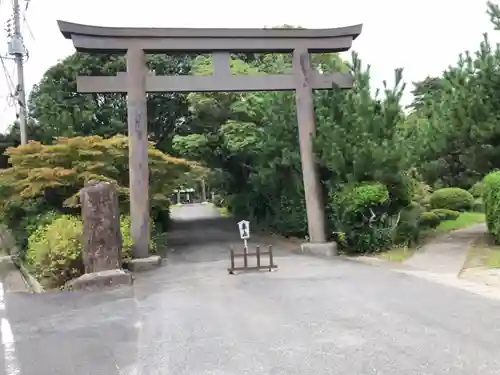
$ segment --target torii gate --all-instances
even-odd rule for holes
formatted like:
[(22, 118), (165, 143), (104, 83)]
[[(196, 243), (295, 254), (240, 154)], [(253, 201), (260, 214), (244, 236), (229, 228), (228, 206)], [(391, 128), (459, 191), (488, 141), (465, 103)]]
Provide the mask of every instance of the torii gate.
[[(325, 215), (320, 182), (314, 158), (312, 139), (315, 133), (315, 118), (312, 89), (330, 89), (335, 85), (342, 88), (352, 88), (353, 78), (347, 73), (319, 74), (311, 69), (309, 53), (326, 52), (340, 52), (349, 50), (353, 42), (361, 33), (362, 25), (330, 29), (200, 29), (178, 28), (123, 28), (91, 26), (58, 21), (59, 28), (66, 39), (71, 39), (77, 51), (96, 53), (126, 53), (127, 71), (112, 77), (82, 76), (77, 77), (78, 92), (88, 93), (127, 92), (130, 189), (131, 235), (134, 244), (133, 253), (134, 258), (149, 257), (149, 185), (146, 92), (273, 91), (294, 90), (296, 94), (297, 117), (299, 128), (299, 141), (310, 244), (321, 244), (326, 242), (325, 229)], [(157, 76), (146, 71), (145, 53), (165, 53), (169, 52), (194, 53), (211, 53), (213, 57), (213, 76)], [(230, 70), (230, 52), (247, 52), (284, 53), (293, 52), (293, 74), (234, 76)]]

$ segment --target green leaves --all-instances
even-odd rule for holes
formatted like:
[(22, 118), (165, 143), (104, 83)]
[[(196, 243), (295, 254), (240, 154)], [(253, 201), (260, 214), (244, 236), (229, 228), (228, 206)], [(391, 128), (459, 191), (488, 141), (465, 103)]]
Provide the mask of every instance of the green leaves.
[[(406, 122), (411, 129), (407, 136), (420, 146), (414, 149), (415, 163), (419, 165), (425, 179), (435, 186), (456, 186), (468, 188), (492, 169), (499, 167), (500, 149), (500, 129), (497, 124), (500, 117), (500, 99), (498, 94), (500, 90), (500, 47), (492, 46), (486, 34), (477, 51), (473, 53), (467, 51), (459, 56), (457, 63), (446, 70), (441, 77), (428, 78), (416, 84), (414, 92), (416, 96), (412, 104), (413, 112)], [(490, 10), (497, 7), (490, 3)]]
[[(127, 122), (125, 94), (81, 94), (77, 92), (76, 79), (77, 75), (113, 76), (125, 69), (125, 61), (123, 56), (94, 55), (75, 53), (49, 69), (38, 84), (33, 89), (29, 99), (28, 106), (32, 123), (28, 127), (30, 138), (45, 143), (52, 143), (56, 137), (69, 137), (95, 135), (108, 137), (118, 134), (127, 134)], [(156, 142), (159, 148), (168, 152), (173, 135), (178, 133), (180, 124), (189, 118), (187, 95), (180, 93), (150, 93), (148, 97), (148, 130), (150, 140)], [(190, 58), (182, 56), (178, 57), (159, 55), (151, 55), (148, 62), (149, 69), (158, 74), (187, 74), (190, 69)]]

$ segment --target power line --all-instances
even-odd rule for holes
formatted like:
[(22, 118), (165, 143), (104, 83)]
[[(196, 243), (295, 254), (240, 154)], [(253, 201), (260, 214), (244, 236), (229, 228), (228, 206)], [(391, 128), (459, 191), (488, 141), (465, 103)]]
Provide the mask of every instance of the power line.
[(1, 97), (6, 100), (6, 104), (3, 109), (2, 113), (5, 114), (8, 108), (11, 107), (15, 106), (15, 100), (16, 102), (14, 91), (15, 93), (15, 85), (12, 76), (9, 72), (5, 63), (5, 59), (1, 55), (0, 57), (0, 62), (2, 66), (2, 70), (7, 84), (8, 91), (8, 95), (4, 97), (5, 96)]

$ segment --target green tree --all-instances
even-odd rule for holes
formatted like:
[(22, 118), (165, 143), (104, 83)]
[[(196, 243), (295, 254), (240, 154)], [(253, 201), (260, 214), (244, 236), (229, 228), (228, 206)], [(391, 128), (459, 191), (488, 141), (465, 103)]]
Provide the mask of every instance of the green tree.
[[(492, 46), (486, 34), (476, 53), (466, 52), (460, 56), (456, 65), (448, 68), (439, 79), (439, 84), (425, 91), (425, 95), (432, 99), (425, 102), (418, 102), (421, 98), (417, 98), (413, 105), (415, 109), (414, 115), (421, 120), (412, 123), (419, 128), (412, 132), (418, 143), (418, 163), (425, 179), (436, 186), (454, 186), (469, 188), (491, 170), (500, 167), (500, 131), (497, 125), (500, 117), (500, 101), (497, 96), (500, 89), (500, 50), (498, 46)], [(425, 87), (425, 81), (418, 87)]]
[[(227, 177), (224, 187), (231, 211), (237, 215), (252, 219), (270, 229), (285, 234), (305, 236), (307, 231), (294, 93), (288, 92), (267, 92), (263, 93), (236, 93), (190, 94), (189, 99), (194, 118), (195, 133), (174, 137), (174, 149), (184, 157), (201, 161), (210, 167), (223, 169)], [(316, 142), (325, 188), (325, 200), (328, 190), (340, 189), (344, 183), (381, 180), (391, 186), (394, 211), (408, 203), (403, 170), (407, 159), (398, 129), (398, 125), (403, 115), (399, 102), (403, 88), (399, 73), (397, 88), (385, 90), (386, 99), (371, 98), (368, 73), (361, 68), (360, 61), (356, 59), (351, 71), (356, 75), (356, 87), (352, 92), (336, 90), (315, 93), (317, 113), (318, 138)], [(291, 59), (289, 55), (270, 54), (257, 56), (250, 64), (234, 57), (231, 64), (234, 74), (284, 73), (291, 70)], [(313, 56), (314, 68), (323, 71), (345, 70), (349, 67), (333, 53)], [(211, 73), (210, 62), (207, 58), (199, 58), (194, 65), (194, 71), (203, 74)], [(377, 168), (372, 167), (375, 154)], [(374, 139), (367, 146), (365, 139)], [(356, 172), (351, 173), (353, 164)]]
[[(109, 93), (83, 94), (77, 93), (76, 75), (86, 75), (109, 76), (125, 70), (125, 59), (121, 56), (93, 55), (75, 53), (48, 70), (38, 84), (34, 86), (28, 102), (30, 117), (34, 120), (29, 129), (29, 138), (49, 143), (57, 137), (67, 137), (97, 135), (107, 137), (119, 134), (127, 134), (127, 126), (126, 103), (124, 95), (120, 93), (113, 94)], [(148, 98), (148, 125), (149, 139), (155, 142), (161, 150), (168, 151), (173, 136), (185, 122), (189, 120), (189, 113), (185, 93), (149, 93)], [(149, 69), (159, 75), (170, 74), (187, 74), (190, 69), (190, 58), (159, 55), (151, 55), (148, 61)]]

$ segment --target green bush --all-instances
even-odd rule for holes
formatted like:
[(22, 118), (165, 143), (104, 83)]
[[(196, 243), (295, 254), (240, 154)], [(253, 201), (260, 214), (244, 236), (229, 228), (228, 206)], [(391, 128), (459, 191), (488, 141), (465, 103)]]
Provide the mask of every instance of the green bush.
[(469, 190), (469, 191), (474, 198), (481, 198), (483, 194), (484, 186), (481, 180), (480, 182), (476, 182)]
[[(83, 274), (82, 249), (82, 233), (83, 227), (81, 219), (75, 216), (67, 215), (58, 215), (52, 214), (52, 221), (41, 226), (31, 234), (28, 240), (26, 259), (27, 266), (39, 281), (45, 286), (50, 288), (63, 286), (66, 282)], [(122, 235), (122, 261), (126, 262), (132, 258), (132, 241), (130, 233), (130, 216), (124, 214), (120, 219), (120, 228)], [(149, 246), (152, 252), (156, 253), (156, 245), (153, 235)], [(151, 234), (155, 231), (154, 224), (151, 219)]]
[(84, 270), (82, 259), (82, 223), (80, 219), (76, 217), (68, 215), (59, 215), (51, 223), (41, 226), (29, 236), (26, 257), (26, 262), (29, 269), (42, 284), (46, 287), (56, 287), (64, 285), (66, 282), (83, 274)]
[(412, 202), (411, 204), (402, 210), (400, 216), (398, 224), (396, 230), (395, 234), (394, 239), (395, 244), (400, 244), (408, 246), (418, 244), (421, 236), (421, 228), (419, 224), (419, 219), (422, 213), (425, 212), (425, 208), (421, 205), (416, 202)]
[(467, 211), (472, 209), (474, 202), (474, 198), (471, 193), (463, 189), (459, 188), (443, 188), (435, 191), (431, 196), (430, 201), (431, 209), (448, 209), (458, 211)]
[(489, 173), (483, 180), (483, 195), (484, 209), (488, 231), (495, 241), (496, 243), (500, 243), (500, 171)]
[(460, 212), (454, 210), (444, 209), (435, 209), (430, 211), (431, 212), (435, 214), (440, 220), (440, 221), (449, 220), (455, 220), (460, 214)]
[(478, 212), (483, 213), (484, 211), (484, 203), (482, 199), (480, 198), (476, 198), (474, 202), (473, 209), (474, 212)]
[(424, 228), (434, 228), (438, 226), (440, 224), (441, 220), (436, 213), (430, 211), (428, 212), (424, 212), (420, 215), (419, 220), (419, 225)]
[(386, 213), (390, 202), (389, 193), (386, 187), (379, 183), (366, 183), (357, 185), (347, 185), (341, 191), (331, 195), (329, 203), (330, 220), (334, 225), (335, 230), (338, 235), (339, 245), (348, 251), (358, 253), (364, 253), (373, 252), (385, 249), (391, 246), (392, 242), (392, 228), (387, 214)]

